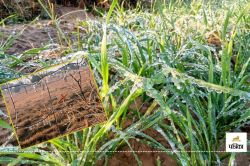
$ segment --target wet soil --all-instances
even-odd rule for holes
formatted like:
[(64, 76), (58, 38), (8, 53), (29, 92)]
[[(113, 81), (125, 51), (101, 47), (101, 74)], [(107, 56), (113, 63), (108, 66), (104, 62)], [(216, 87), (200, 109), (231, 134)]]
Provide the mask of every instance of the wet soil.
[[(34, 48), (38, 48), (43, 47), (50, 44), (66, 44), (61, 41), (59, 37), (58, 30), (51, 20), (42, 20), (38, 21), (34, 21), (34, 23), (27, 24), (23, 24), (7, 25), (0, 27), (0, 41), (5, 41), (11, 36), (15, 36), (15, 39), (9, 48), (5, 52), (12, 55), (17, 55), (27, 50)], [(76, 27), (79, 21), (96, 18), (90, 13), (85, 12), (83, 9), (71, 7), (60, 7), (61, 15), (58, 19), (60, 24), (59, 26), (65, 34), (69, 35), (75, 31), (76, 33)]]

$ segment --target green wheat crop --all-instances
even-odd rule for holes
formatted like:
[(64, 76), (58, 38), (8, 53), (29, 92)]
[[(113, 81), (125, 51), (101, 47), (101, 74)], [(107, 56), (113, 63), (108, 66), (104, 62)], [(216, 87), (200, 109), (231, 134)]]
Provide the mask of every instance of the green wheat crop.
[[(68, 46), (71, 52), (78, 50), (84, 50), (84, 55), (87, 56), (95, 73), (106, 112), (108, 116), (108, 121), (102, 125), (91, 127), (59, 139), (55, 139), (43, 144), (27, 149), (29, 151), (37, 151), (37, 153), (27, 152), (15, 152), (19, 147), (2, 147), (0, 153), (0, 163), (12, 165), (18, 164), (61, 165), (94, 165), (102, 159), (106, 164), (113, 155), (125, 146), (129, 147), (139, 166), (142, 162), (130, 144), (130, 140), (136, 140), (157, 150), (163, 151), (173, 158), (180, 165), (219, 165), (229, 161), (229, 165), (235, 162), (235, 153), (220, 152), (224, 147), (226, 132), (237, 131), (250, 123), (250, 30), (250, 4), (249, 0), (197, 1), (155, 1), (149, 9), (138, 5), (136, 9), (126, 10), (114, 0), (109, 11), (105, 17), (106, 21), (80, 21), (79, 26), (86, 29), (86, 33), (77, 35), (77, 41), (72, 41)], [(0, 83), (19, 76), (14, 69), (15, 65), (29, 65), (21, 59), (4, 53), (13, 37), (9, 37), (8, 42), (0, 45), (0, 69)], [(130, 107), (137, 99), (148, 104), (146, 112)], [(156, 131), (164, 141), (160, 142), (144, 132), (149, 129)], [(208, 41), (209, 35), (217, 32), (220, 45), (215, 46), (212, 42)], [(124, 128), (125, 123), (129, 119), (133, 122)], [(1, 126), (9, 127), (3, 121)], [(155, 163), (160, 164), (160, 160), (155, 159)]]

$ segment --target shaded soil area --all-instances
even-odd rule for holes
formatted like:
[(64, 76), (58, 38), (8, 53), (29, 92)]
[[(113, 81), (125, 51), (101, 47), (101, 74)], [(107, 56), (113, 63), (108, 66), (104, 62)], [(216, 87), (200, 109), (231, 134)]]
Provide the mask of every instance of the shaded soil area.
[[(31, 24), (22, 24), (8, 25), (0, 27), (0, 42), (6, 41), (11, 36), (13, 36), (13, 41), (7, 49), (5, 53), (13, 55), (14, 54), (18, 55), (19, 54), (30, 49), (43, 47), (47, 45), (56, 43), (62, 45), (67, 44), (59, 38), (60, 34), (58, 34), (58, 30), (51, 20), (42, 20), (40, 21), (36, 21)], [(63, 33), (70, 38), (73, 36), (72, 34), (77, 31), (77, 27), (78, 21), (83, 20), (95, 18), (91, 13), (88, 13), (81, 9), (72, 7), (60, 7), (61, 14), (60, 19), (60, 29), (63, 30)]]
[[(155, 149), (145, 144), (139, 142), (135, 140), (130, 140), (132, 141), (129, 141), (134, 151), (142, 151), (140, 152), (135, 152), (135, 153), (138, 157), (142, 163), (143, 166), (157, 166), (157, 159), (159, 163), (164, 166), (177, 166), (177, 164), (175, 160), (174, 160), (164, 152), (157, 152), (157, 149)], [(133, 153), (131, 152), (118, 152), (112, 156), (110, 160), (109, 158), (108, 165), (111, 166), (116, 166), (120, 165), (125, 166), (137, 166), (138, 164)], [(131, 149), (127, 146), (121, 148), (118, 150), (125, 151), (131, 151)], [(104, 164), (104, 161), (100, 161), (97, 165), (100, 166)]]
[[(1, 0), (0, 3), (0, 19), (3, 19), (9, 16), (14, 14), (21, 20), (31, 20), (40, 15), (45, 15), (45, 11), (42, 6), (39, 2), (38, 0), (21, 0), (17, 1), (11, 0), (13, 1), (7, 0)], [(53, 10), (59, 15), (61, 11), (60, 10), (61, 7), (71, 7), (86, 8), (86, 7), (90, 9), (96, 6), (104, 8), (110, 7), (108, 1), (103, 2), (99, 0), (49, 0), (51, 1), (45, 0), (41, 0), (41, 2), (47, 9), (51, 9), (53, 5)], [(51, 4), (48, 3), (50, 2)]]
[[(40, 27), (37, 25), (19, 25), (15, 26), (11, 26), (1, 27), (0, 30), (3, 34), (2, 36), (2, 40), (7, 40), (7, 38), (11, 35), (16, 35), (16, 38), (13, 43), (11, 47), (6, 50), (7, 55), (8, 54), (18, 54), (30, 49), (42, 47), (51, 43), (56, 43), (57, 41), (57, 32), (55, 28), (51, 26), (44, 26)], [(20, 35), (19, 32), (23, 32)]]

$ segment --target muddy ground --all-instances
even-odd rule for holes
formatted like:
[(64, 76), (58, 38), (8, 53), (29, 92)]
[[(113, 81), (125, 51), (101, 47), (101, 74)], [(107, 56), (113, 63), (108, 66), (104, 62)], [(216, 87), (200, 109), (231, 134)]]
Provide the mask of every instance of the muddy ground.
[[(17, 55), (26, 51), (33, 48), (40, 48), (50, 44), (65, 44), (59, 39), (58, 35), (58, 31), (55, 25), (49, 20), (40, 20), (30, 24), (25, 24), (7, 25), (0, 27), (0, 42), (6, 41), (10, 35), (16, 35), (15, 39), (11, 45), (12, 46), (5, 51), (5, 53), (13, 55), (13, 54)], [(98, 17), (94, 17), (91, 13), (86, 12), (82, 9), (71, 7), (61, 7), (60, 9), (61, 13), (59, 21), (60, 21), (60, 27), (66, 35), (70, 37), (73, 33), (77, 31), (77, 22), (82, 20), (93, 19)]]

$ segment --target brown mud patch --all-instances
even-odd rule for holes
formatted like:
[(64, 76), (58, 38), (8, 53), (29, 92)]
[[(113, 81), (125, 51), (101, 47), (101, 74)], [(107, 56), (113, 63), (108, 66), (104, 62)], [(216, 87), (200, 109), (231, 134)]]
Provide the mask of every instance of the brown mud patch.
[[(168, 155), (164, 152), (157, 152), (157, 149), (155, 149), (145, 144), (139, 142), (135, 140), (134, 140), (129, 141), (129, 142), (136, 154), (142, 163), (143, 166), (157, 166), (157, 160), (159, 161), (161, 165), (166, 166), (177, 166), (177, 164), (175, 160), (174, 160)], [(135, 158), (134, 155), (131, 151), (131, 149), (127, 146), (125, 146), (123, 147), (118, 150), (123, 152), (117, 152), (109, 159), (108, 164), (110, 166), (116, 166), (120, 165), (125, 166), (136, 166), (139, 164), (138, 163)], [(104, 160), (102, 160), (97, 163), (98, 166), (104, 165)]]
[[(56, 44), (65, 45), (66, 43), (62, 41), (59, 37), (58, 30), (51, 20), (43, 20), (39, 21), (34, 21), (34, 23), (26, 24), (21, 24), (7, 25), (0, 27), (0, 31), (1, 33), (0, 37), (0, 41), (5, 41), (11, 36), (15, 36), (15, 39), (11, 45), (12, 46), (5, 51), (8, 54), (18, 55), (19, 54), (30, 49), (36, 48), (40, 48), (50, 44)], [(79, 22), (84, 20), (91, 19), (98, 19), (90, 13), (85, 12), (83, 9), (72, 7), (61, 7), (59, 8), (61, 15), (57, 17), (59, 18), (59, 27), (63, 32), (66, 35), (70, 38), (72, 33), (77, 31), (76, 27)]]

